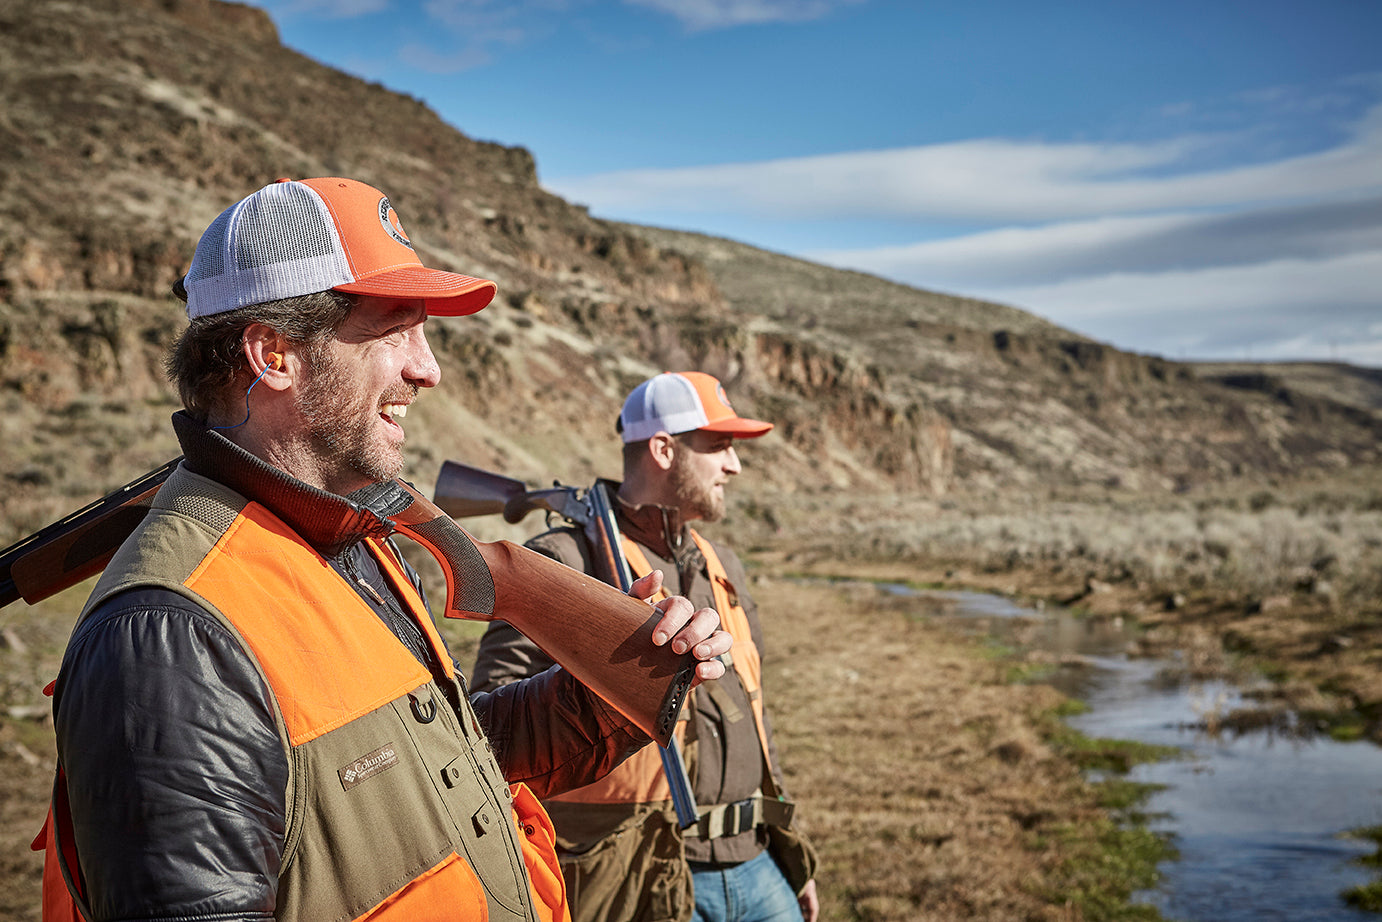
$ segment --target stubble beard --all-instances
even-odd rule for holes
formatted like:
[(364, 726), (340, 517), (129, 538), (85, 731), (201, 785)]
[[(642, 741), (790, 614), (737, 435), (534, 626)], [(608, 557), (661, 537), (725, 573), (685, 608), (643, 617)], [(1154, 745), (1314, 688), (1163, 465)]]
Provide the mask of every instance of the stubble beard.
[(683, 521), (701, 520), (709, 523), (717, 521), (723, 517), (725, 510), (724, 493), (716, 493), (712, 485), (706, 482), (699, 481), (687, 465), (683, 464), (675, 455), (670, 471), (671, 483)]
[(352, 392), (347, 385), (349, 378), (345, 363), (324, 349), (323, 354), (311, 364), (313, 371), (302, 388), (299, 403), (319, 465), (330, 470), (348, 469), (374, 483), (395, 479), (403, 470), (403, 457), (398, 447), (382, 438), (376, 429), (381, 403), (410, 403), (419, 389), (414, 385), (399, 385), (377, 398)]

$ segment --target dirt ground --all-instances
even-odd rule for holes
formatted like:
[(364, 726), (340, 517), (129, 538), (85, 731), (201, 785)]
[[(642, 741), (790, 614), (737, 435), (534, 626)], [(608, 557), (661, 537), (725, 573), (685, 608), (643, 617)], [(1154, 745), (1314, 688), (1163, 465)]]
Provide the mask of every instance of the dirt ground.
[(1081, 919), (1080, 910), (1053, 897), (1071, 887), (1071, 859), (1094, 839), (1094, 828), (1106, 816), (1072, 763), (1056, 753), (1043, 737), (1042, 719), (1061, 699), (1050, 687), (1006, 684), (1003, 665), (928, 622), (926, 601), (890, 598), (872, 587), (820, 587), (762, 578), (752, 590), (763, 612), (766, 639), (765, 692), (790, 786), (804, 824), (821, 850), (820, 886), (824, 921)]

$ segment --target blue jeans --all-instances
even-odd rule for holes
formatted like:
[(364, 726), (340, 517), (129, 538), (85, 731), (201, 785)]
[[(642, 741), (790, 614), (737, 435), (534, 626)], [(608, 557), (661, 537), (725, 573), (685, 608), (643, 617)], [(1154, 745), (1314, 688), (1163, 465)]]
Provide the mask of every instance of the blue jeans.
[(695, 901), (694, 922), (803, 922), (796, 896), (769, 852), (764, 851), (755, 858), (741, 864), (719, 867), (691, 862)]

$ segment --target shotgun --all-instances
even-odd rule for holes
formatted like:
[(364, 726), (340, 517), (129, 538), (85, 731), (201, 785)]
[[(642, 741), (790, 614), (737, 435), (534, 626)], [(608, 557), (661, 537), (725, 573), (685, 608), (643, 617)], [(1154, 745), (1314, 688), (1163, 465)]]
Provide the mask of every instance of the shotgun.
[[(622, 542), (607, 483), (599, 480), (585, 490), (559, 484), (530, 492), (522, 481), (448, 460), (443, 462), (434, 493), (436, 504), (455, 519), (500, 513), (509, 524), (517, 524), (530, 512), (540, 509), (559, 516), (581, 529), (587, 540), (597, 577), (627, 594), (634, 580), (622, 548)], [(698, 809), (677, 741), (671, 738), (661, 745), (660, 753), (679, 824), (685, 828), (698, 821)]]
[(0, 609), (21, 598), (31, 605), (101, 572), (122, 543), (144, 519), (159, 488), (181, 461), (179, 457), (140, 477), (14, 544), (0, 552)]
[[(450, 517), (403, 480), (379, 483), (350, 497), (380, 517), (382, 529), (412, 537), (437, 559), (446, 578), (447, 593), (443, 615), (482, 621), (501, 617), (523, 632), (576, 677), (664, 746), (670, 739), (694, 676), (696, 661), (691, 654), (676, 655), (668, 646), (654, 647), (650, 636), (659, 616), (644, 603), (596, 579), (511, 542), (477, 543)], [(179, 457), (0, 552), (0, 607), (21, 597), (31, 604), (102, 571), (119, 547), (145, 518), (160, 487), (181, 461)], [(584, 622), (589, 630), (572, 631), (571, 625)]]

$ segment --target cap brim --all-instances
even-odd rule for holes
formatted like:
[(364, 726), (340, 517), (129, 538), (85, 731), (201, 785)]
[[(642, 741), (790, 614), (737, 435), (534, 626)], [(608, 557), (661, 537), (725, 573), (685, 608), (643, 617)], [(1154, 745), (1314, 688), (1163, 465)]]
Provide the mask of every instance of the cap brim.
[(497, 285), (492, 281), (419, 266), (410, 266), (374, 275), (356, 282), (334, 286), (334, 290), (352, 294), (397, 298), (420, 299), (425, 300), (428, 316), (461, 316), (475, 313), (489, 304), (497, 292)]
[(772, 423), (756, 420), (736, 417), (713, 422), (699, 428), (701, 432), (705, 431), (732, 435), (739, 438), (755, 438), (765, 435), (775, 427)]

